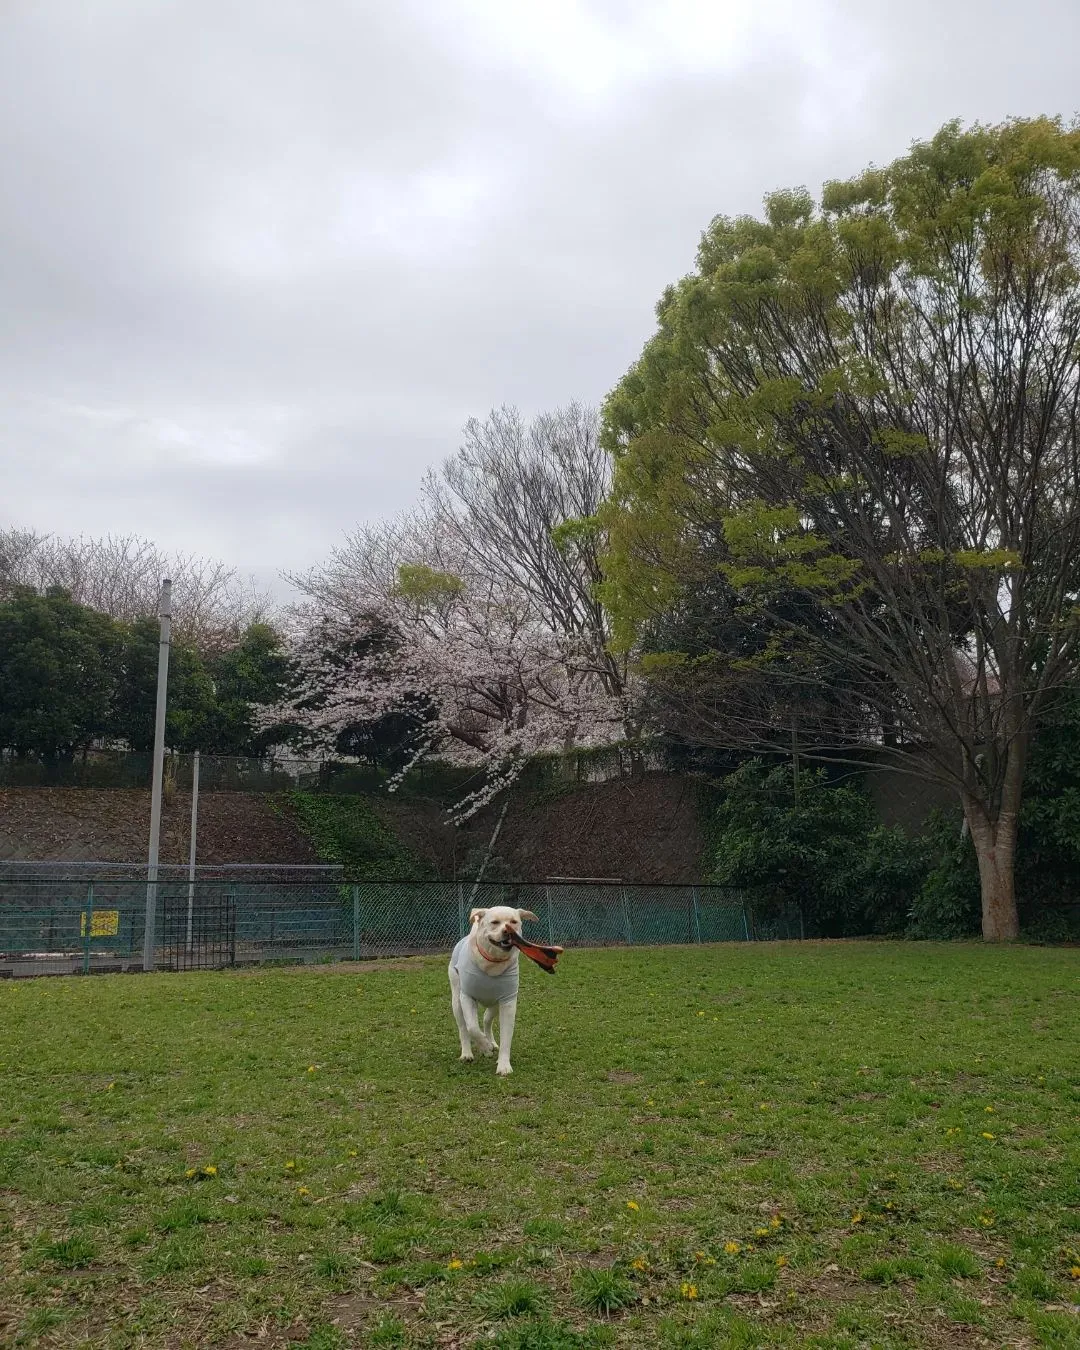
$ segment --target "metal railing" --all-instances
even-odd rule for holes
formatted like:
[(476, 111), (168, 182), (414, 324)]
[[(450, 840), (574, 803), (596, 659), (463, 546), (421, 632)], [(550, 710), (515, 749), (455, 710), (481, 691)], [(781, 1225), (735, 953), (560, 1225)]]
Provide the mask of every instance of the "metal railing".
[[(566, 947), (687, 944), (795, 939), (804, 936), (800, 914), (765, 903), (760, 895), (717, 886), (548, 883), (535, 884), (398, 882), (349, 884), (329, 881), (303, 884), (225, 879), (187, 881), (168, 879), (157, 882), (154, 961), (158, 969), (217, 968), (253, 964), (361, 960), (447, 952), (467, 928), (470, 908), (506, 904), (533, 910), (540, 918), (526, 933)], [(147, 882), (126, 877), (65, 878), (0, 876), (0, 976), (128, 971), (142, 968)]]

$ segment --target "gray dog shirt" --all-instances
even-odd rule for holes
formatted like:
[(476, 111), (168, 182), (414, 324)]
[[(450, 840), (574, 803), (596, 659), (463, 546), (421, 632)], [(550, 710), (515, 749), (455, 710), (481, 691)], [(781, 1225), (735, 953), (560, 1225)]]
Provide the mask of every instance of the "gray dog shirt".
[(470, 959), (467, 952), (470, 940), (469, 934), (458, 941), (453, 950), (450, 961), (450, 968), (458, 972), (461, 992), (483, 1006), (490, 1006), (515, 998), (519, 987), (519, 971), (516, 951), (502, 974), (493, 977), (477, 967), (483, 958), (475, 955)]

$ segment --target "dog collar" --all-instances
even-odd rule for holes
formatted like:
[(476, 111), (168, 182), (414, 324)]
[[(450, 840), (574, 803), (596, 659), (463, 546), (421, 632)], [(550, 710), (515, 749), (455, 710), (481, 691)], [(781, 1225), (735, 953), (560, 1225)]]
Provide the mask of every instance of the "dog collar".
[(479, 945), (474, 936), (473, 944), (474, 950), (486, 961), (493, 964), (500, 964), (505, 960), (509, 960), (509, 955), (502, 959), (489, 956)]

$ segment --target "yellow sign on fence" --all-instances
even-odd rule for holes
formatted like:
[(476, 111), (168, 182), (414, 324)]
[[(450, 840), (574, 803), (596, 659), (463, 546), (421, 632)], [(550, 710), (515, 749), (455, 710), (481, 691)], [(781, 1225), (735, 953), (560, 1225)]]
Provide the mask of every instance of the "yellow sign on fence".
[[(91, 916), (90, 929), (90, 937), (100, 937), (117, 936), (119, 929), (119, 910), (95, 910)], [(87, 915), (84, 911), (81, 915), (80, 936), (87, 936)]]

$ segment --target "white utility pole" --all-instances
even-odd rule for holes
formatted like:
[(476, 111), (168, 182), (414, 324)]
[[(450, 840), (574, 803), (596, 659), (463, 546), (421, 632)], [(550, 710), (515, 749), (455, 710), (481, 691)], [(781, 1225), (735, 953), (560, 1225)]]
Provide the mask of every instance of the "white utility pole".
[(147, 888), (144, 936), (143, 970), (148, 972), (153, 970), (155, 962), (155, 931), (163, 778), (165, 722), (166, 718), (168, 674), (171, 634), (171, 580), (164, 579), (162, 585), (159, 607), (160, 630), (153, 760), (150, 833), (148, 857)]
[(193, 936), (193, 916), (195, 889), (199, 786), (200, 762), (200, 752), (195, 750), (193, 760), (193, 772), (189, 851), (189, 873), (186, 936), (186, 948), (189, 964), (191, 959)]

